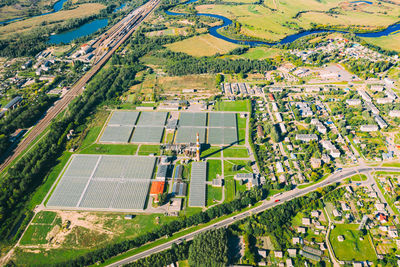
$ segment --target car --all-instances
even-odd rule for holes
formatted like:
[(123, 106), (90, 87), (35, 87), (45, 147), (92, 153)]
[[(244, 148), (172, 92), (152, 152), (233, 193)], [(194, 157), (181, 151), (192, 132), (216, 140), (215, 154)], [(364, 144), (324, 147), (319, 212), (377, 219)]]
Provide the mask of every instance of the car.
[(280, 201), (281, 200), (277, 199), (274, 201), (275, 203)]

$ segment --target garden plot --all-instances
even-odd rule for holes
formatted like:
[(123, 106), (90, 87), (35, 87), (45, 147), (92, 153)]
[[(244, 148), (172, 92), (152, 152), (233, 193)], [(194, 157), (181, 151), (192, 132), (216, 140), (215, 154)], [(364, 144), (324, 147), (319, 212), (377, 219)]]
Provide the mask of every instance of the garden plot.
[(139, 112), (135, 111), (116, 111), (114, 112), (113, 112), (110, 119), (108, 123), (109, 126), (134, 126), (136, 123), (137, 119), (139, 115)]
[(141, 112), (138, 123), (136, 124), (139, 126), (164, 126), (167, 118), (167, 114), (169, 113), (163, 112)]
[(133, 128), (132, 126), (107, 126), (104, 131), (100, 139), (100, 142), (109, 143), (126, 143), (129, 141)]

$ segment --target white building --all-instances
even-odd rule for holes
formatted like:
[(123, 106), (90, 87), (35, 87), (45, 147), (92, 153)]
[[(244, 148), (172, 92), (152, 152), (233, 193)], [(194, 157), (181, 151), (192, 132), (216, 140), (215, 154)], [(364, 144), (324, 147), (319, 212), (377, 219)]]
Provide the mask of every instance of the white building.
[(276, 112), (275, 115), (277, 122), (279, 123), (283, 121), (281, 114), (278, 112)]
[(389, 116), (392, 117), (400, 117), (400, 110), (392, 110), (389, 112)]
[(369, 132), (378, 131), (378, 126), (376, 125), (362, 125), (360, 128), (361, 131), (365, 132)]
[(353, 106), (361, 105), (361, 100), (359, 99), (347, 99), (346, 102), (348, 105)]
[(388, 126), (386, 122), (378, 115), (377, 114), (374, 118), (377, 123), (381, 129), (386, 128)]
[(364, 101), (369, 102), (373, 101), (372, 100), (366, 91), (360, 89), (360, 90), (357, 91)]
[(378, 115), (379, 113), (379, 109), (377, 109), (375, 105), (371, 102), (366, 102), (367, 109), (371, 111), (373, 114)]
[(287, 131), (284, 123), (282, 122), (278, 124), (280, 125), (279, 126), (282, 134), (286, 133)]
[(305, 142), (316, 141), (318, 140), (318, 136), (315, 134), (296, 134), (296, 135), (295, 139), (298, 140)]
[(375, 92), (382, 92), (384, 88), (384, 86), (382, 85), (371, 85), (370, 89)]
[(388, 97), (384, 98), (377, 98), (377, 103), (380, 104), (389, 104), (393, 102), (393, 99)]
[(332, 143), (331, 141), (327, 140), (323, 140), (319, 142), (321, 143), (322, 147), (326, 149), (333, 158), (337, 158), (340, 157), (341, 153)]

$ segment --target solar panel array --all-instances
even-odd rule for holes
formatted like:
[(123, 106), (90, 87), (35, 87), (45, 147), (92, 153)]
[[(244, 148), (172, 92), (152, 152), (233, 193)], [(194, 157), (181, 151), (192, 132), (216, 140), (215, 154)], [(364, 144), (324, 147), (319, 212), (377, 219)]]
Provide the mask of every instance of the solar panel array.
[(100, 142), (113, 143), (126, 143), (129, 141), (132, 131), (133, 127), (131, 126), (107, 126), (104, 131), (100, 139)]
[(84, 208), (101, 209), (105, 210), (114, 209), (120, 209), (137, 210), (144, 209), (147, 201), (147, 197), (151, 180), (154, 170), (156, 158), (152, 157), (124, 156), (90, 155), (74, 155), (65, 173), (61, 178), (47, 204), (52, 207), (63, 207)]
[(191, 172), (191, 178), (190, 185), (189, 200), (188, 205), (194, 207), (202, 207), (206, 206), (206, 191), (207, 169), (207, 162), (194, 162), (192, 163)]
[(210, 113), (209, 116), (209, 127), (229, 127), (236, 128), (236, 114), (234, 113)]
[(139, 115), (139, 112), (135, 111), (117, 111), (113, 112), (111, 117), (108, 123), (108, 125), (119, 126), (134, 126), (136, 123), (137, 119)]
[(187, 127), (193, 126), (200, 127), (204, 127), (206, 126), (207, 118), (207, 113), (198, 113), (186, 112), (182, 112), (181, 114), (180, 112), (179, 124), (180, 126)]
[(229, 145), (234, 144), (238, 142), (237, 132), (237, 128), (209, 128), (208, 141), (208, 143), (216, 145)]
[(175, 142), (176, 143), (196, 143), (196, 142), (197, 133), (199, 133), (200, 142), (205, 144), (206, 128), (202, 127), (194, 128), (196, 127), (180, 127), (177, 131)]
[(139, 118), (137, 125), (142, 126), (164, 126), (167, 118), (167, 112), (142, 112)]
[(160, 126), (161, 127), (148, 126), (142, 127), (144, 126), (137, 126), (134, 131), (133, 136), (131, 142), (136, 143), (161, 143), (164, 131), (164, 127)]

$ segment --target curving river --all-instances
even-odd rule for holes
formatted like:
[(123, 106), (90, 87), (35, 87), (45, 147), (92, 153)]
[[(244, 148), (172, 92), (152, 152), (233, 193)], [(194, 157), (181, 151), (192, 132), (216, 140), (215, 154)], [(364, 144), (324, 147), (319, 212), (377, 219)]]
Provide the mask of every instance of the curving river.
[[(272, 45), (287, 44), (305, 36), (317, 33), (335, 32), (344, 33), (348, 33), (344, 31), (334, 30), (311, 30), (305, 31), (288, 36), (277, 42), (252, 41), (238, 40), (227, 37), (222, 35), (218, 33), (218, 29), (228, 26), (232, 24), (232, 20), (220, 15), (204, 13), (197, 13), (196, 16), (203, 16), (215, 18), (222, 20), (224, 24), (217, 26), (212, 27), (208, 30), (210, 34), (215, 37), (235, 44), (239, 44), (252, 46), (267, 45)], [(371, 37), (373, 38), (386, 36), (397, 33), (400, 29), (400, 22), (392, 25), (381, 31), (365, 33), (356, 33), (355, 35), (359, 37)], [(188, 14), (183, 13), (179, 13), (173, 12), (166, 10), (166, 14), (176, 16), (184, 16)], [(199, 0), (191, 0), (184, 3), (185, 4), (190, 4)], [(356, 2), (363, 2), (368, 4), (372, 4), (372, 2), (366, 1), (353, 1)]]

